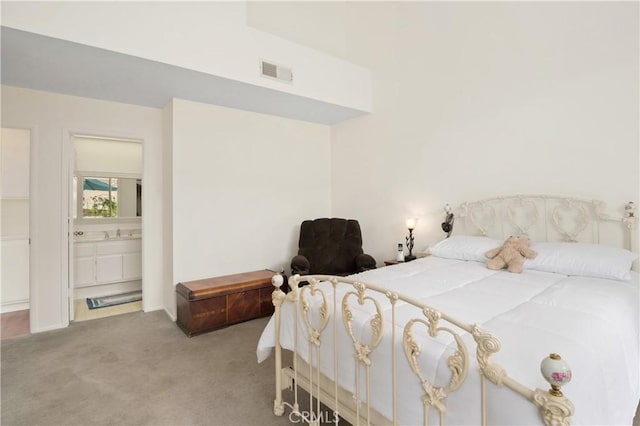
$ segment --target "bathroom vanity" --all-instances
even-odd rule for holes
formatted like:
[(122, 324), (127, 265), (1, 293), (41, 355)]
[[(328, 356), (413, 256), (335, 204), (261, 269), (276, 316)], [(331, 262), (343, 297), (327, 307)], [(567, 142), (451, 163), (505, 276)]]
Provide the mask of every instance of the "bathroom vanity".
[(74, 287), (78, 288), (138, 280), (142, 279), (142, 262), (141, 235), (126, 236), (110, 238), (77, 238), (74, 244)]

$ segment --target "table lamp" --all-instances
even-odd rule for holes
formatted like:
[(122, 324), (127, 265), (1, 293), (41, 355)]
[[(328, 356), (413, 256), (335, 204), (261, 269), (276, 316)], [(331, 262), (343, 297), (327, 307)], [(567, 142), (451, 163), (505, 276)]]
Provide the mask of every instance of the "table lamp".
[(413, 217), (408, 217), (406, 220), (406, 225), (409, 231), (409, 235), (406, 238), (406, 244), (409, 251), (409, 255), (405, 256), (405, 261), (410, 261), (416, 258), (413, 254), (412, 256), (412, 252), (414, 245), (414, 240), (413, 231), (415, 228), (417, 222), (417, 218)]

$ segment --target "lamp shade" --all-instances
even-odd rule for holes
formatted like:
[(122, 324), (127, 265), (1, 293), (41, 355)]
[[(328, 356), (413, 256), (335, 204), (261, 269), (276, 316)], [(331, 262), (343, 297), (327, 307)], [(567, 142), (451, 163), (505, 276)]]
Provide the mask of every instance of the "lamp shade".
[(406, 225), (407, 229), (415, 229), (418, 219), (414, 217), (409, 217), (407, 218), (406, 219)]

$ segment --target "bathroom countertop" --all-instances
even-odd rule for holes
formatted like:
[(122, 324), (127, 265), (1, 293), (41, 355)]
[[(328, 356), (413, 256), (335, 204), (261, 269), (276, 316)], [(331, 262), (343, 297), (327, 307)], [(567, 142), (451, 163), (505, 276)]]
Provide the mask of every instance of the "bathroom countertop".
[(108, 237), (108, 238), (103, 235), (98, 235), (88, 234), (90, 235), (74, 236), (74, 243), (89, 243), (104, 242), (115, 241), (132, 240), (141, 239), (143, 235), (139, 234), (127, 235), (122, 235), (118, 237)]

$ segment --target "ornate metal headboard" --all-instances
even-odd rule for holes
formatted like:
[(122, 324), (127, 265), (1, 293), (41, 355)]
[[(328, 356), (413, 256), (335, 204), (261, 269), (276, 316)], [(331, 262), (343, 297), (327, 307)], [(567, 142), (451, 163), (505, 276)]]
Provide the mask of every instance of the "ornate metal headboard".
[[(456, 209), (445, 206), (446, 218), (442, 225), (443, 230), (449, 234), (484, 235), (500, 239), (516, 234), (527, 235), (534, 241), (558, 241), (601, 243), (634, 249), (632, 230), (636, 221), (636, 211), (634, 203), (630, 202), (625, 205), (623, 213), (616, 217), (605, 212), (605, 205), (602, 201), (560, 196), (540, 195), (513, 195), (463, 203)], [(454, 217), (456, 221), (453, 227)]]

